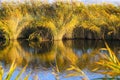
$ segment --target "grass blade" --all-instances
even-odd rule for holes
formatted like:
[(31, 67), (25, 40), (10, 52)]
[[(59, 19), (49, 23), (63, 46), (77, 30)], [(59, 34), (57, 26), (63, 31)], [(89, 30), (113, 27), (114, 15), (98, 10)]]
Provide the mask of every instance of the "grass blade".
[(22, 72), (23, 74), (26, 69), (27, 65), (19, 72), (19, 73), (15, 79), (16, 80), (18, 80), (22, 74)]
[(8, 73), (7, 78), (6, 76), (5, 80), (10, 80), (10, 78), (11, 78), (13, 73), (15, 70), (17, 65), (15, 63), (15, 59), (12, 63), (12, 64)]

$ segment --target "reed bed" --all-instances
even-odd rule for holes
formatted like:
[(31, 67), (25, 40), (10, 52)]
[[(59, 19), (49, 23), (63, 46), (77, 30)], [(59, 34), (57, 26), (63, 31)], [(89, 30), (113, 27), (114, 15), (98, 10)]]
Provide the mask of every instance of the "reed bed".
[[(94, 70), (95, 72), (107, 75), (111, 76), (113, 78), (118, 79), (115, 77), (120, 75), (120, 61), (118, 57), (116, 55), (110, 48), (107, 43), (105, 43), (106, 47), (106, 50), (109, 52), (105, 54), (102, 54), (102, 58), (97, 62), (96, 63), (97, 66), (96, 67)], [(109, 79), (109, 78), (108, 77), (108, 79)]]
[[(38, 34), (40, 34), (40, 36), (38, 36), (44, 40), (44, 38), (42, 35), (46, 32), (45, 36), (46, 36), (51, 33), (53, 41), (54, 40), (69, 39), (77, 38), (81, 38), (86, 39), (84, 38), (91, 39), (102, 39), (103, 37), (106, 39), (120, 39), (119, 37), (120, 33), (120, 7), (112, 4), (104, 4), (106, 3), (100, 4), (94, 4), (86, 5), (80, 2), (66, 1), (67, 2), (57, 1), (53, 3), (42, 2), (37, 0), (38, 1), (31, 1), (27, 2), (27, 1), (20, 3), (22, 2), (3, 2), (1, 3), (0, 12), (0, 28), (1, 32), (4, 31), (6, 36), (8, 33), (8, 38), (6, 39), (12, 39), (25, 38), (24, 35), (28, 35), (29, 36), (34, 33), (36, 33), (36, 31), (34, 31), (31, 33), (27, 33), (25, 32), (29, 30), (25, 30), (29, 28), (43, 27), (48, 29), (51, 31), (42, 31), (40, 30)], [(41, 34), (40, 32), (41, 32), (43, 33)]]

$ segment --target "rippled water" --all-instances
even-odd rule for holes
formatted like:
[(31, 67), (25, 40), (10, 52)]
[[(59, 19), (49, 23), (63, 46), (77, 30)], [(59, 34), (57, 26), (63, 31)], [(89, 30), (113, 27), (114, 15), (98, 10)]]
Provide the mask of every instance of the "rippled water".
[[(20, 41), (11, 41), (7, 43), (1, 41), (0, 44), (0, 64), (5, 70), (4, 78), (9, 70), (10, 66), (10, 65), (15, 58), (18, 66), (13, 75), (11, 80), (15, 80), (14, 79), (21, 69), (22, 68), (28, 63), (28, 64), (27, 68), (25, 72), (22, 76), (21, 79), (22, 79), (26, 76), (24, 75), (30, 74), (30, 76), (29, 80), (35, 80), (33, 79), (44, 80), (58, 80), (55, 78), (59, 78), (61, 80), (80, 80), (84, 79), (84, 75), (71, 75), (75, 72), (76, 74), (76, 71), (72, 70), (73, 71), (68, 71), (68, 70), (72, 64), (73, 65), (77, 66), (78, 69), (82, 70), (90, 80), (92, 80), (100, 78), (105, 78), (110, 76), (103, 75), (98, 73), (92, 72), (95, 67), (96, 67), (95, 62), (99, 60), (100, 59), (99, 54), (103, 54), (107, 53), (106, 51), (102, 51), (99, 49), (104, 48), (105, 48), (104, 42), (101, 40), (71, 40), (61, 41), (57, 41), (51, 42), (53, 41), (39, 42), (30, 42), (24, 40)], [(118, 57), (120, 57), (120, 41), (107, 41), (111, 49), (115, 52)]]

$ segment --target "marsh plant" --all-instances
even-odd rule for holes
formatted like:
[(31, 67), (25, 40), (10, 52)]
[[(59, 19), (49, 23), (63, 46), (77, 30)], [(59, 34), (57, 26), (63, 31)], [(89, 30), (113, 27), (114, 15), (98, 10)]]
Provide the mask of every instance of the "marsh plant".
[[(1, 65), (0, 69), (0, 80), (11, 80), (11, 78), (13, 74), (17, 67), (17, 65), (15, 61), (16, 60), (14, 60), (11, 65), (10, 68), (5, 77), (4, 76), (4, 70)], [(25, 67), (18, 73), (14, 79), (15, 80), (19, 80), (22, 74), (25, 72), (27, 65), (25, 65)], [(24, 78), (24, 80), (28, 80), (29, 76), (29, 74), (25, 76), (27, 77)]]
[(106, 46), (106, 50), (109, 52), (106, 54), (102, 54), (101, 56), (103, 57), (97, 62), (96, 63), (97, 67), (98, 68), (94, 69), (94, 71), (99, 73), (108, 75), (112, 77), (119, 76), (120, 74), (120, 63), (119, 59), (116, 55), (110, 48), (106, 42), (105, 44)]
[[(40, 37), (40, 39), (45, 40), (47, 39), (43, 37), (49, 36), (47, 35), (50, 34), (52, 35), (50, 39), (54, 40), (68, 39), (79, 38), (96, 39), (100, 39), (103, 37), (106, 39), (120, 39), (119, 37), (120, 33), (120, 7), (112, 4), (94, 4), (86, 5), (80, 2), (71, 1), (57, 1), (52, 3), (42, 2), (37, 0), (35, 1), (30, 0), (32, 1), (16, 2), (3, 2), (1, 3), (0, 12), (0, 32), (1, 34), (4, 33), (3, 36), (7, 36), (4, 38), (11, 39), (25, 38), (26, 35), (31, 37), (38, 32), (31, 29), (33, 28), (43, 27), (39, 30), (41, 31), (38, 30), (39, 34), (40, 35), (36, 38)], [(49, 29), (49, 31), (45, 31), (43, 28)], [(48, 33), (43, 36), (41, 34)], [(49, 37), (47, 37), (48, 39), (46, 40), (49, 40)], [(42, 29), (44, 30), (42, 32), (41, 29)], [(27, 30), (28, 28), (29, 30), (29, 31)]]

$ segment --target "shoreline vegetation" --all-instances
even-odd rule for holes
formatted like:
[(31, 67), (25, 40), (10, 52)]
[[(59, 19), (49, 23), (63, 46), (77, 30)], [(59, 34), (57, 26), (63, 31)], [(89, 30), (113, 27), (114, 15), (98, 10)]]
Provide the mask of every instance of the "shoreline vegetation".
[(120, 6), (115, 6), (117, 5), (102, 3), (104, 4), (92, 4), (86, 5), (80, 2), (57, 2), (51, 3), (36, 1), (32, 1), (28, 2), (22, 2), (24, 3), (18, 2), (3, 2), (1, 3), (0, 12), (0, 39), (4, 39), (8, 40), (15, 39), (26, 39), (31, 41), (36, 40), (40, 41), (53, 40), (72, 39), (115, 39), (120, 40)]

